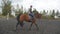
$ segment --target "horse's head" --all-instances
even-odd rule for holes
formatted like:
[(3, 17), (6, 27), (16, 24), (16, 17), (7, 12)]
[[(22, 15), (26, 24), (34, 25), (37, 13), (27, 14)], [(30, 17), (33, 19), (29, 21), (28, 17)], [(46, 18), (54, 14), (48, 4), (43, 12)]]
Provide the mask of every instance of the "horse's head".
[(41, 19), (42, 14), (36, 13), (35, 12), (35, 16), (37, 19)]

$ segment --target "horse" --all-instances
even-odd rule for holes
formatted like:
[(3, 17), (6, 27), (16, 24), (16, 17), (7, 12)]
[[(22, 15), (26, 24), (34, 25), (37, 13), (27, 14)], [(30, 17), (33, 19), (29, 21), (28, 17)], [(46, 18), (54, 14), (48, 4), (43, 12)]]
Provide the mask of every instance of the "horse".
[[(36, 23), (36, 16), (38, 15), (39, 18), (39, 14), (34, 14), (35, 17), (31, 20), (29, 16), (29, 14), (19, 14), (17, 17), (18, 24), (17, 22), (16, 27), (16, 31), (18, 26), (19, 25), (19, 23), (22, 28), (23, 29), (24, 29), (23, 25), (25, 24), (23, 22), (25, 21), (29, 23), (30, 21), (31, 23), (31, 24), (29, 28), (30, 31), (32, 26), (34, 23), (37, 28), (39, 31), (39, 28), (37, 24)], [(40, 17), (41, 17), (41, 16), (40, 15)]]
[(41, 14), (37, 12), (34, 14), (37, 19), (41, 19), (42, 15), (43, 14)]

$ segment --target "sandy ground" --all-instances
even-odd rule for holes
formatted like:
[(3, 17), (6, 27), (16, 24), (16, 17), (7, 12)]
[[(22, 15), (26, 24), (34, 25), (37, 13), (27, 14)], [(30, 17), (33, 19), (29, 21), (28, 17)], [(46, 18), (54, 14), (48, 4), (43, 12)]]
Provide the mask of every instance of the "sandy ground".
[(31, 23), (25, 22), (24, 23), (24, 30), (21, 30), (23, 29), (19, 26), (18, 25), (18, 30), (16, 31), (15, 32), (17, 20), (15, 18), (11, 18), (8, 20), (5, 19), (7, 18), (0, 18), (0, 34), (60, 34), (60, 20), (48, 20), (44, 19), (38, 20), (35, 22), (38, 24), (39, 28), (39, 30), (36, 29), (35, 25), (32, 26), (31, 30), (28, 30), (29, 27)]

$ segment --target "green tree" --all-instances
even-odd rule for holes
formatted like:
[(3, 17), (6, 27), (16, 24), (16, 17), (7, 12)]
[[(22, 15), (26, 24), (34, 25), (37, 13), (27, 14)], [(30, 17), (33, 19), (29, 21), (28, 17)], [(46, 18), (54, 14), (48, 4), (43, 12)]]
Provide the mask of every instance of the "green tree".
[(39, 12), (35, 9), (33, 11), (34, 14)]
[(56, 16), (60, 15), (59, 14), (59, 11), (57, 9)]
[(55, 14), (55, 10), (53, 8), (53, 11), (51, 15), (52, 18), (54, 18)]
[(22, 5), (20, 9), (18, 4), (17, 3), (17, 8), (15, 13), (16, 17), (18, 14), (23, 14), (23, 7)]
[(9, 12), (9, 17), (11, 14), (11, 1), (7, 0), (2, 0), (2, 15), (6, 16)]
[(43, 15), (46, 15), (46, 13), (44, 9), (43, 11)]

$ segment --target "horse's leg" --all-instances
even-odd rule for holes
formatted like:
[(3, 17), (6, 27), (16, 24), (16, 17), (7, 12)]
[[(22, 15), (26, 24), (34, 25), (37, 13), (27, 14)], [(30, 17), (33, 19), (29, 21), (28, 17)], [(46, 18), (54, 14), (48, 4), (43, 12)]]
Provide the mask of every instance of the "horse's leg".
[(19, 24), (19, 21), (16, 25), (16, 31)]
[(20, 27), (21, 25), (22, 29), (24, 24), (23, 21), (20, 21)]
[(37, 24), (35, 23), (34, 23), (37, 28), (38, 31), (39, 29), (39, 28)]
[(23, 30), (24, 30), (24, 26), (23, 28), (24, 24), (23, 21), (20, 21), (20, 25)]
[(29, 28), (30, 31), (33, 24), (32, 22)]

